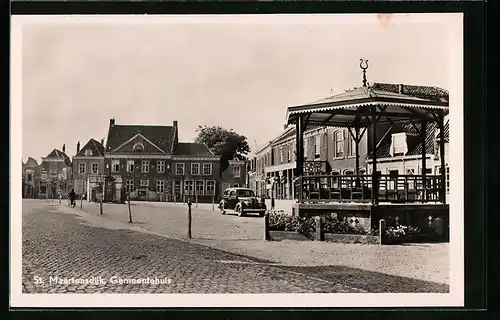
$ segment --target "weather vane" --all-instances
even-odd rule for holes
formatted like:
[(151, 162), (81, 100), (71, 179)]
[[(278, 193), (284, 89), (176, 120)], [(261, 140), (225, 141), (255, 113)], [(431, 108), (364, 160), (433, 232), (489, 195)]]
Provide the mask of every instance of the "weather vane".
[[(366, 69), (368, 69), (368, 60), (360, 59), (360, 67), (363, 71), (363, 87), (366, 87), (367, 85), (366, 73)], [(364, 67), (363, 65), (364, 62)]]

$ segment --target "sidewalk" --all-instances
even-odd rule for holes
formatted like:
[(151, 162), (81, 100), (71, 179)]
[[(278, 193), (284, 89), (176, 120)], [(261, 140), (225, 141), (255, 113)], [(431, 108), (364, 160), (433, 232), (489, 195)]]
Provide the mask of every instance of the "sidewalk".
[(117, 227), (169, 237), (263, 260), (269, 260), (281, 265), (292, 266), (343, 266), (440, 283), (449, 284), (449, 243), (383, 246), (373, 245), (331, 243), (310, 241), (291, 241), (269, 242), (263, 240), (263, 219), (259, 218), (222, 215), (218, 210), (212, 211), (210, 206), (200, 204), (198, 208), (192, 207), (192, 239), (187, 239), (187, 205), (180, 203), (131, 203), (134, 224), (128, 224), (128, 206), (124, 204), (103, 204), (104, 215), (99, 215), (99, 204), (85, 202), (83, 212), (79, 208), (79, 202), (74, 210), (63, 204), (59, 206), (63, 211), (77, 214), (87, 221), (97, 226), (112, 228)]

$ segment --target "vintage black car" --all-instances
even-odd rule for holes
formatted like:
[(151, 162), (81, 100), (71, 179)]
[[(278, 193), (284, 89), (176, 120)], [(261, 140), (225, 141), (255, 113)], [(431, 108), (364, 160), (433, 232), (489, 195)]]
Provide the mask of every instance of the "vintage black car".
[(264, 216), (266, 209), (265, 199), (258, 199), (254, 194), (253, 190), (246, 188), (229, 188), (224, 191), (221, 202), (220, 200), (219, 207), (222, 214), (226, 214), (226, 210), (232, 210), (240, 216), (243, 216), (248, 213), (257, 213), (261, 216)]

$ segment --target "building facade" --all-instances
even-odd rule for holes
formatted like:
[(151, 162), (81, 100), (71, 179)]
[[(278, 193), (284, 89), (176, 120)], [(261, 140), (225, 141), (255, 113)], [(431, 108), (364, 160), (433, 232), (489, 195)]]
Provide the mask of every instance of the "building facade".
[(75, 193), (90, 201), (98, 201), (102, 197), (104, 178), (104, 141), (99, 142), (94, 139), (90, 139), (80, 150), (80, 142), (77, 143), (76, 154), (72, 159), (73, 169), (73, 182)]
[(70, 159), (65, 152), (65, 145), (63, 145), (62, 150), (55, 149), (45, 157), (43, 157), (40, 166), (40, 179), (39, 198), (49, 198), (53, 199), (58, 198), (60, 194), (65, 199), (73, 187), (72, 184), (72, 164)]
[(172, 201), (177, 202), (186, 202), (190, 197), (192, 202), (203, 202), (208, 203), (213, 201), (218, 202), (221, 193), (217, 191), (220, 189), (220, 157), (213, 154), (206, 145), (198, 143), (184, 142), (176, 142), (174, 148), (175, 152), (172, 158), (172, 184), (173, 188), (171, 194)]
[(221, 195), (228, 187), (248, 187), (248, 174), (247, 161), (243, 160), (230, 160), (229, 164), (227, 169), (221, 173), (221, 180), (219, 192)]
[(22, 197), (25, 198), (35, 199), (39, 197), (40, 186), (41, 182), (40, 167), (37, 161), (33, 157), (28, 157), (26, 163), (23, 163), (22, 168), (23, 172), (22, 173), (23, 182)]
[(193, 201), (206, 202), (211, 201), (218, 196), (216, 191), (219, 174), (220, 157), (215, 155), (203, 144), (178, 141), (178, 122), (174, 121), (172, 126), (122, 125), (118, 125), (111, 118), (109, 126), (104, 156), (105, 184), (104, 196), (105, 201), (123, 201), (128, 194), (131, 200), (183, 202), (191, 197)]

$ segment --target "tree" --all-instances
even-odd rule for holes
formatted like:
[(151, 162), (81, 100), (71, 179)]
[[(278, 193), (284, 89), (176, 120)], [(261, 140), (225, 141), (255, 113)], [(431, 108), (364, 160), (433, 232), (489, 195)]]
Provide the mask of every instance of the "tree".
[(208, 126), (198, 126), (197, 133), (197, 137), (195, 138), (195, 142), (204, 144), (217, 155), (221, 155), (221, 165), (220, 172), (225, 171), (229, 165), (229, 160), (235, 159), (240, 160), (246, 160), (250, 149), (246, 137), (237, 133), (232, 129), (228, 130), (219, 126)]

